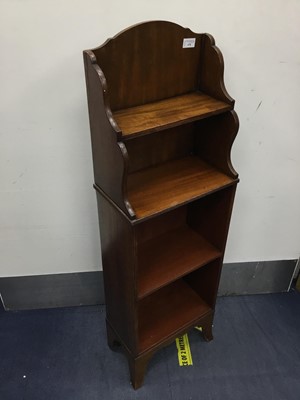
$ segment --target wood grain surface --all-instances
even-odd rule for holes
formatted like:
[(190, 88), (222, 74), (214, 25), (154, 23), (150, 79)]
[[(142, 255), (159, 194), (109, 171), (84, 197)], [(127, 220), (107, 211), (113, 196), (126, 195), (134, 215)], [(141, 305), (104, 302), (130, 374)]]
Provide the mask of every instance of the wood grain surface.
[(183, 280), (179, 280), (171, 284), (140, 301), (139, 308), (139, 350), (142, 351), (160, 343), (162, 341), (184, 328), (185, 325), (189, 325), (196, 321), (202, 316), (211, 311), (211, 309)]
[(209, 116), (218, 114), (231, 109), (231, 105), (218, 100), (199, 92), (195, 92), (159, 101), (114, 112), (114, 117), (124, 137), (154, 132), (204, 118)]
[(217, 258), (221, 256), (221, 252), (218, 250), (197, 233), (187, 226), (183, 226), (179, 228), (156, 237), (140, 245), (139, 252), (139, 262), (140, 268), (138, 272), (138, 296), (141, 298), (169, 283)]
[(185, 203), (227, 186), (233, 183), (235, 180), (227, 176), (196, 157), (191, 156), (177, 160), (171, 161), (155, 167), (140, 171), (128, 176), (128, 197), (138, 219), (153, 215), (168, 209), (174, 208)]

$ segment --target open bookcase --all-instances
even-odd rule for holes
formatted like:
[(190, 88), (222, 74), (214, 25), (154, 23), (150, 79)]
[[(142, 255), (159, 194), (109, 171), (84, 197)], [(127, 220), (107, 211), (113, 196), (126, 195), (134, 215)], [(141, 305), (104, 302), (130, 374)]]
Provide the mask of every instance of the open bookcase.
[(214, 309), (238, 175), (231, 165), (230, 150), (238, 130), (238, 118), (233, 110), (234, 100), (227, 94), (223, 81), (224, 66), (222, 56), (210, 34), (197, 34), (172, 22), (154, 21), (140, 24), (127, 29), (97, 48), (84, 51), (84, 55), (93, 157), (95, 184), (98, 206), (106, 302), (108, 343), (111, 348), (118, 343), (123, 347), (128, 359), (132, 384), (135, 389), (142, 385), (147, 364), (153, 353), (195, 326), (201, 326), (204, 338), (211, 341)]

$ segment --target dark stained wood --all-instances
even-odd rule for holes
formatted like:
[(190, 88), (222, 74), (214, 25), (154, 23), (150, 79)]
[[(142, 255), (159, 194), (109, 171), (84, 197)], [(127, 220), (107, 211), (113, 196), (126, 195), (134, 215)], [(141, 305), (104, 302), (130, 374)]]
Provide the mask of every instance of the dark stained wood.
[(122, 136), (126, 138), (141, 134), (151, 133), (194, 121), (224, 112), (231, 109), (231, 105), (218, 100), (199, 92), (195, 92), (171, 98), (131, 108), (123, 109), (114, 113), (114, 118), (122, 132)]
[(190, 204), (187, 210), (187, 221), (190, 226), (201, 235), (205, 237), (212, 244), (221, 251), (224, 252), (226, 244), (230, 220), (233, 203), (236, 187), (236, 183), (231, 186)]
[(147, 366), (155, 351), (155, 350), (148, 352), (138, 357), (129, 357), (128, 361), (129, 361), (130, 376), (131, 382), (132, 385), (134, 389), (137, 389), (141, 387), (143, 383), (146, 370)]
[[(231, 109), (234, 103), (225, 90), (223, 79), (223, 59), (211, 36), (207, 34), (197, 34), (176, 24), (162, 21), (152, 21), (132, 27), (121, 33), (98, 48), (84, 52), (94, 166), (96, 184), (124, 211), (133, 219), (136, 217), (128, 200), (126, 179), (129, 165), (127, 149), (122, 141), (124, 137), (115, 120), (112, 111), (118, 116), (118, 112), (127, 112), (132, 107), (146, 107), (143, 113), (136, 113), (140, 119), (140, 128), (130, 122), (128, 126), (128, 132), (134, 131), (133, 135), (147, 133), (207, 117)], [(151, 109), (148, 114), (147, 108), (152, 107), (151, 102), (161, 102), (167, 106), (163, 113), (162, 121), (160, 121), (160, 111)], [(188, 36), (196, 39), (196, 47), (185, 49), (182, 46), (183, 39)], [(151, 128), (147, 125), (151, 119), (149, 113), (155, 116)], [(199, 97), (206, 100), (206, 104), (199, 102)], [(158, 42), (159, 36), (164, 39)]]
[[(84, 51), (84, 55), (95, 181), (97, 194), (107, 314), (107, 338), (110, 348), (120, 343), (128, 359), (132, 384), (135, 389), (142, 385), (147, 365), (154, 352), (195, 326), (201, 326), (205, 340), (211, 340), (214, 309), (233, 202), (238, 176), (231, 163), (230, 151), (238, 129), (238, 118), (233, 110), (234, 100), (228, 95), (223, 82), (224, 65), (222, 55), (210, 34), (199, 34), (173, 23), (164, 21), (151, 21), (128, 28), (96, 49)], [(183, 38), (195, 38), (195, 48), (183, 48)]]
[[(201, 34), (197, 34), (174, 23), (162, 21), (150, 21), (130, 28), (107, 41), (104, 45), (92, 50), (97, 59), (97, 63), (104, 73), (108, 85), (110, 105), (112, 110), (118, 110), (168, 98), (197, 90), (198, 80), (198, 71), (201, 60)], [(183, 49), (183, 38), (196, 38), (196, 44), (194, 48)]]
[(125, 141), (129, 159), (129, 173), (135, 172), (139, 170), (148, 168), (172, 160), (185, 157), (191, 155), (195, 150), (194, 140), (195, 128), (195, 123), (179, 126), (174, 128), (148, 135), (137, 137), (133, 140)]
[(138, 219), (139, 218), (144, 218), (178, 206), (184, 204), (221, 188), (232, 184), (234, 180), (225, 175), (196, 157), (191, 156), (181, 159), (162, 164), (162, 165), (137, 172), (128, 176), (128, 197)]
[(136, 259), (135, 255), (134, 234), (133, 228), (129, 221), (109, 202), (97, 191), (99, 219), (101, 226), (101, 246), (104, 282), (106, 305), (107, 319), (114, 331), (118, 332), (119, 341), (127, 347), (135, 355), (137, 350), (136, 327), (136, 311), (134, 287), (135, 287), (135, 267)]
[[(107, 103), (106, 84), (105, 79), (102, 72), (95, 62), (95, 58), (90, 51), (84, 51), (84, 57), (87, 91), (91, 135), (94, 171), (95, 183), (110, 197), (115, 201), (118, 206), (132, 217), (135, 216), (127, 200), (126, 186), (124, 179), (126, 175), (128, 167), (128, 158), (126, 148), (123, 143), (117, 143), (117, 131), (108, 118), (109, 111)], [(108, 153), (111, 156), (107, 157)]]
[(150, 351), (145, 352), (141, 355), (136, 355), (130, 351), (126, 345), (126, 343), (122, 341), (116, 331), (112, 327), (109, 321), (106, 318), (107, 337), (107, 341), (108, 345), (112, 351), (116, 351), (121, 345), (127, 357), (129, 366), (131, 383), (134, 389), (137, 389), (142, 386), (146, 369), (149, 361), (157, 349)]
[(156, 345), (174, 335), (186, 326), (188, 330), (188, 327), (200, 319), (200, 318), (212, 310), (182, 279), (177, 281), (150, 295), (139, 302), (139, 350), (142, 352)]
[(146, 242), (139, 246), (138, 256), (138, 260), (140, 267), (138, 273), (138, 297), (141, 298), (166, 285), (194, 270), (221, 256), (221, 252), (218, 250), (198, 234), (187, 226), (183, 226), (179, 228), (158, 236), (153, 239)]
[(136, 224), (135, 228), (137, 244), (138, 248), (146, 242), (154, 239), (160, 236), (164, 235), (173, 230), (176, 230), (186, 224), (187, 218), (187, 207), (186, 205), (167, 212), (160, 215), (156, 218), (152, 218), (148, 219)]
[(204, 160), (232, 178), (237, 178), (238, 176), (232, 165), (230, 157), (231, 149), (233, 143), (238, 131), (239, 123), (237, 115), (234, 110), (229, 112), (219, 115), (214, 118), (211, 118), (200, 121), (196, 124), (195, 135), (195, 153)]
[(209, 342), (209, 341), (213, 340), (213, 335), (212, 331), (213, 325), (213, 321), (214, 313), (209, 313), (211, 314), (207, 314), (201, 321), (202, 335), (205, 341)]
[[(226, 245), (229, 227), (236, 188), (236, 184), (214, 194), (208, 198), (201, 199), (201, 201), (191, 204), (188, 211), (188, 215), (187, 219), (189, 223), (197, 232), (201, 233), (224, 254)], [(214, 261), (200, 270), (196, 270), (185, 278), (192, 288), (198, 292), (213, 310), (214, 309), (219, 285), (223, 261), (222, 258)]]
[(183, 278), (188, 285), (199, 295), (201, 295), (202, 299), (208, 304), (211, 309), (214, 309), (219, 283), (220, 274), (223, 262), (222, 258), (219, 258), (209, 263), (201, 268), (194, 271), (188, 275)]
[(222, 54), (218, 47), (215, 45), (215, 41), (212, 35), (208, 34), (204, 34), (202, 37), (202, 45), (201, 54), (203, 58), (199, 72), (199, 86), (200, 90), (215, 98), (223, 101), (229, 104), (234, 105), (234, 101), (229, 95), (225, 87), (224, 82), (224, 63)]

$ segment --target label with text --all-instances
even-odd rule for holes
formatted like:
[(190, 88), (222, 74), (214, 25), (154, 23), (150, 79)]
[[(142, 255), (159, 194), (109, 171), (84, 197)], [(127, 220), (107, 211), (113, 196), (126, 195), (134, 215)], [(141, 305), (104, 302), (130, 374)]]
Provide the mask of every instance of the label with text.
[(186, 366), (193, 365), (192, 357), (189, 343), (188, 336), (187, 334), (183, 335), (183, 336), (176, 338), (176, 345), (178, 352), (178, 361), (180, 366)]
[(197, 38), (184, 38), (183, 41), (183, 46), (181, 47), (186, 48), (193, 48), (195, 47), (196, 39)]

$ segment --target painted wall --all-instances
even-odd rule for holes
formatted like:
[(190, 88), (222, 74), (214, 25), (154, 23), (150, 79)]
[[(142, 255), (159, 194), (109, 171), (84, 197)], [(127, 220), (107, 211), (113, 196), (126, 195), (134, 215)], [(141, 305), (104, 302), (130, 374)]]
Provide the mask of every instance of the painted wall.
[(1, 52), (0, 75), (0, 132), (1, 136), (0, 157), (0, 224), (0, 276), (27, 275), (97, 270), (101, 268), (99, 239), (95, 195), (92, 188), (93, 178), (82, 54), (82, 50), (97, 46), (121, 30), (135, 23), (153, 19), (169, 20), (191, 28), (196, 32), (209, 32), (213, 35), (225, 58), (225, 80), (228, 91), (236, 100), (236, 109), (240, 118), (241, 128), (232, 153), (233, 162), (241, 177), (237, 195), (226, 255), (226, 262), (298, 258), (300, 249), (300, 111), (300, 54), (299, 50), (300, 32), (298, 25), (300, 18), (300, 3), (296, 0), (274, 0), (243, 2), (237, 0), (185, 1), (134, 0), (130, 2), (89, 0), (43, 0), (0, 0), (0, 44)]

